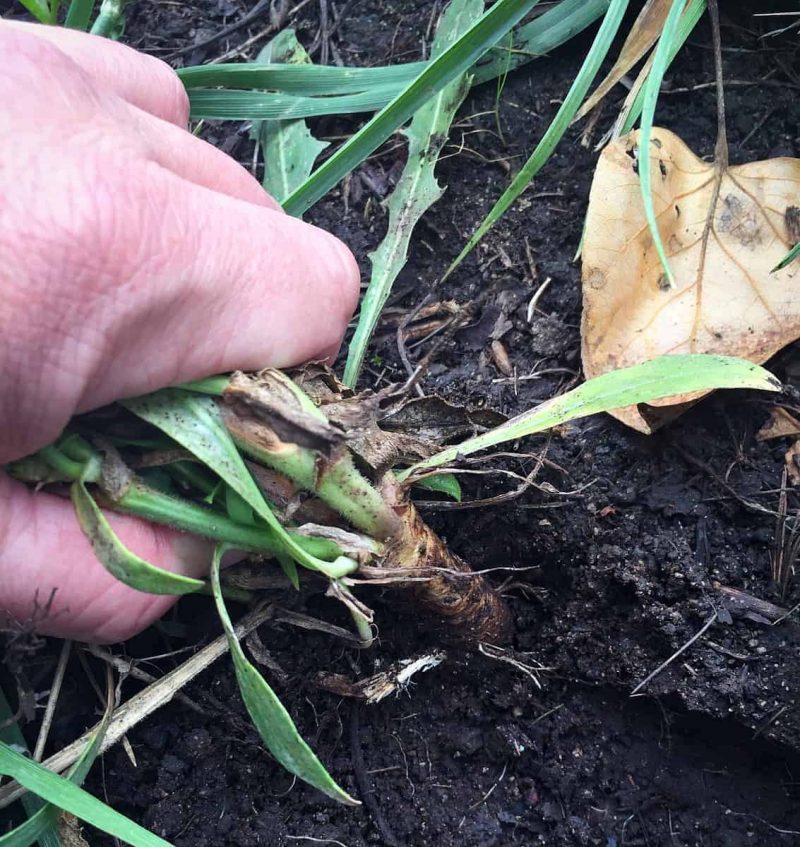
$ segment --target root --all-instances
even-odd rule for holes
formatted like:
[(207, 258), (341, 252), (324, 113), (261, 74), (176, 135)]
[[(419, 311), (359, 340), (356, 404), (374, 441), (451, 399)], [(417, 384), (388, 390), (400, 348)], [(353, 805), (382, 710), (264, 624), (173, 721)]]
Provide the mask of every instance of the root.
[[(388, 502), (394, 502), (394, 509), (401, 521), (402, 528), (387, 545), (380, 568), (390, 570), (399, 585), (406, 587), (417, 605), (426, 610), (435, 620), (443, 625), (444, 637), (460, 641), (500, 644), (507, 642), (512, 635), (512, 624), (509, 609), (502, 598), (482, 575), (474, 573), (469, 565), (448, 549), (446, 545), (423, 520), (415, 507), (393, 477), (387, 477), (381, 488)], [(402, 571), (408, 571), (408, 581), (403, 581)]]

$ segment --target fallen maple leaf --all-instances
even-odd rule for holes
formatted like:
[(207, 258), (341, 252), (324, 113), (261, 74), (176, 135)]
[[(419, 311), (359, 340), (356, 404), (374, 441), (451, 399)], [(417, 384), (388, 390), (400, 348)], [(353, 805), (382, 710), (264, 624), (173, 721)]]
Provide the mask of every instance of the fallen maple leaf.
[[(645, 218), (638, 173), (638, 131), (610, 143), (601, 154), (592, 185), (584, 235), (582, 346), (583, 367), (587, 378), (666, 354), (712, 353), (743, 357), (759, 364), (800, 336), (800, 268), (796, 262), (777, 272), (770, 272), (800, 236), (800, 159), (778, 158), (721, 169), (696, 157), (680, 138), (666, 129), (652, 129), (651, 173), (655, 213), (675, 281), (671, 287), (655, 250)], [(629, 407), (611, 412), (616, 418), (647, 434), (684, 410), (674, 406), (696, 401), (702, 395), (693, 394), (658, 400), (653, 406), (674, 408)]]

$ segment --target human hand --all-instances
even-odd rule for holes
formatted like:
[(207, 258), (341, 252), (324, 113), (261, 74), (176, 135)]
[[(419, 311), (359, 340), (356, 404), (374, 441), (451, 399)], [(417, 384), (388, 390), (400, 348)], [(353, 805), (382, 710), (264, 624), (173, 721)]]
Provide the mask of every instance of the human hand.
[[(348, 249), (331, 235), (284, 214), (251, 176), (229, 157), (187, 132), (188, 100), (176, 75), (164, 63), (112, 42), (76, 32), (0, 21), (0, 54), (5, 57), (0, 84), (0, 291), (0, 466), (54, 441), (73, 414), (173, 384), (229, 370), (286, 366), (335, 354), (359, 294), (358, 268)], [(25, 624), (35, 618), (36, 631), (91, 641), (122, 641), (160, 617), (174, 600), (128, 589), (103, 570), (80, 530), (68, 501), (26, 488), (0, 472), (0, 617)], [(159, 567), (197, 577), (208, 569), (209, 544), (118, 514), (108, 519), (127, 547)]]

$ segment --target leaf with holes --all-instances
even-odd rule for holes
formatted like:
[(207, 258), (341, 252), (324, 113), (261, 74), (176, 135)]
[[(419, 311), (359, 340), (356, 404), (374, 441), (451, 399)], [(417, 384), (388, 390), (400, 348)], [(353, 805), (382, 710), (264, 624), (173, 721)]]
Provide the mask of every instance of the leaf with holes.
[[(667, 354), (706, 353), (736, 356), (760, 363), (800, 336), (800, 268), (794, 265), (772, 272), (789, 247), (798, 240), (800, 159), (779, 158), (730, 167), (723, 171), (697, 157), (675, 134), (663, 129), (652, 130), (651, 177), (656, 218), (674, 276), (674, 288), (669, 287), (647, 226), (639, 184), (638, 132), (630, 134), (609, 145), (600, 157), (590, 195), (583, 253), (583, 367), (588, 378)], [(620, 408), (611, 414), (637, 430), (650, 432), (682, 411), (673, 407), (698, 399), (703, 393), (680, 394), (655, 401), (650, 408)]]
[[(434, 174), (441, 151), (447, 139), (454, 116), (469, 90), (471, 77), (464, 75), (453, 81), (416, 112), (405, 134), (408, 141), (408, 157), (400, 178), (386, 205), (389, 215), (386, 235), (376, 250), (370, 254), (372, 269), (370, 281), (362, 302), (358, 323), (349, 348), (343, 382), (352, 388), (356, 385), (366, 354), (367, 347), (396, 278), (406, 264), (410, 238), (419, 219), (444, 193)], [(442, 15), (432, 47), (432, 57), (438, 56), (459, 37), (480, 17), (483, 10), (483, 0), (453, 0)]]
[[(282, 121), (266, 121), (254, 123), (251, 135), (263, 149), (264, 165), (263, 187), (280, 203), (307, 179), (319, 154), (328, 146), (329, 142), (319, 141), (313, 136), (303, 119)], [(293, 28), (280, 31), (261, 51), (256, 58), (255, 63), (298, 64), (310, 64), (311, 60), (297, 38)]]

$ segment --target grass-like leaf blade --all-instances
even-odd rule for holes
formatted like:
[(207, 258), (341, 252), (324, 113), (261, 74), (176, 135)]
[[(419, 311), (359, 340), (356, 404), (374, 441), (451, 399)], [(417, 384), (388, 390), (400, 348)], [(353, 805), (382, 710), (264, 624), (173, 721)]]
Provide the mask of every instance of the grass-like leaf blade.
[(192, 120), (204, 119), (233, 120), (291, 120), (323, 115), (350, 114), (374, 111), (383, 107), (403, 89), (395, 85), (378, 85), (368, 91), (327, 97), (310, 97), (299, 95), (258, 91), (216, 90), (210, 89), (190, 90), (190, 116)]
[(71, 0), (65, 20), (65, 27), (80, 30), (86, 32), (89, 28), (94, 6), (94, 0)]
[(290, 772), (335, 800), (348, 805), (360, 805), (357, 801), (339, 787), (298, 732), (291, 717), (274, 692), (259, 672), (246, 657), (237, 638), (223, 599), (220, 581), (220, 562), (224, 547), (216, 546), (211, 571), (212, 589), (218, 612), (228, 642), (241, 695), (253, 722), (267, 747), (278, 762)]
[[(58, 835), (58, 821), (62, 809), (50, 803), (46, 803), (22, 824), (11, 831), (0, 837), (0, 847), (28, 847), (38, 840), (40, 847), (57, 847), (61, 844)], [(113, 701), (109, 701), (109, 705), (102, 720), (86, 745), (79, 758), (68, 772), (67, 779), (77, 786), (81, 785), (98, 755), (105, 734), (113, 713)], [(40, 799), (29, 793), (22, 798), (23, 803), (33, 798)]]
[(600, 412), (681, 394), (725, 388), (744, 388), (771, 391), (780, 390), (780, 383), (764, 368), (741, 359), (705, 354), (688, 354), (658, 357), (638, 365), (609, 372), (589, 380), (580, 386), (508, 421), (496, 428), (445, 450), (401, 473), (401, 479), (413, 473), (451, 463), (461, 456), (466, 456), (489, 447), (543, 431), (566, 422)]
[(513, 29), (511, 45), (497, 45), (472, 68), (473, 84), (478, 84), (502, 76), (515, 69), (548, 53), (573, 38), (593, 23), (607, 11), (610, 0), (562, 0), (528, 23)]
[(168, 572), (149, 563), (128, 549), (114, 532), (107, 520), (82, 481), (77, 480), (70, 486), (70, 495), (79, 524), (90, 543), (97, 558), (116, 579), (139, 591), (161, 595), (181, 595), (195, 592), (204, 588), (204, 581), (182, 575)]
[(39, 764), (10, 749), (7, 745), (0, 743), (0, 774), (13, 778), (28, 790), (57, 807), (70, 813), (109, 834), (134, 847), (172, 847), (169, 843), (114, 810), (67, 779), (56, 774)]
[[(60, 847), (55, 815), (40, 824), (29, 824), (32, 819), (42, 820), (37, 814), (49, 807), (37, 796), (27, 793), (21, 799), (21, 803), (28, 818), (23, 824), (11, 832), (0, 838), (0, 847), (4, 844), (3, 839), (21, 830), (23, 834), (32, 830), (36, 826), (36, 834), (29, 843), (39, 840), (39, 847)], [(0, 741), (20, 751), (28, 751), (28, 746), (16, 720), (16, 715), (9, 703), (0, 685)]]
[(287, 212), (294, 215), (301, 215), (321, 198), (348, 173), (363, 161), (413, 115), (420, 107), (444, 87), (469, 69), (483, 54), (506, 34), (540, 0), (498, 0), (469, 30), (439, 56), (428, 63), (424, 69), (411, 83), (341, 147), (301, 186), (283, 204)]
[[(627, 133), (632, 129), (642, 112), (644, 89), (644, 84), (652, 67), (652, 62), (655, 54), (652, 54), (649, 60), (645, 63), (628, 96), (616, 122), (610, 137), (615, 138)], [(679, 23), (677, 32), (670, 46), (669, 65), (682, 47), (706, 10), (706, 0), (689, 0)]]
[[(326, 114), (325, 101), (341, 95), (360, 94), (381, 88), (390, 93), (380, 105), (384, 105), (426, 68), (428, 62), (414, 62), (380, 67), (292, 66), (272, 64), (264, 67), (249, 63), (221, 63), (187, 67), (176, 70), (193, 102), (193, 113), (197, 117), (212, 117), (203, 113), (202, 101), (221, 104), (232, 89), (263, 89), (247, 93), (259, 96), (261, 102), (268, 102), (271, 95), (264, 92), (277, 92), (298, 95), (309, 100), (320, 101), (309, 114)], [(542, 56), (569, 40), (590, 25), (607, 10), (610, 0), (563, 0), (530, 22), (514, 29), (511, 46), (496, 46), (483, 56), (471, 70), (474, 85), (506, 74), (511, 70)], [(212, 93), (220, 96), (210, 101), (203, 100)], [(243, 111), (246, 100), (241, 100), (238, 108)], [(243, 120), (258, 116), (242, 114)], [(208, 89), (220, 88), (214, 93)]]
[(643, 101), (638, 153), (639, 161), (639, 177), (645, 215), (656, 252), (663, 268), (670, 287), (674, 287), (674, 278), (660, 233), (653, 203), (651, 177), (651, 136), (657, 100), (665, 72), (670, 62), (672, 51), (677, 42), (678, 25), (687, 0), (674, 0), (666, 19), (662, 33), (655, 49), (653, 64), (643, 88)]
[(569, 91), (556, 115), (532, 154), (481, 223), (466, 245), (448, 268), (444, 276), (448, 277), (519, 197), (548, 160), (568, 128), (609, 50), (627, 8), (628, 0), (612, 0), (598, 33)]
[(42, 3), (37, 0), (19, 0), (20, 4), (34, 17), (41, 23), (48, 24), (52, 23), (50, 6), (46, 3)]
[[(442, 89), (436, 96), (417, 111), (405, 133), (408, 140), (408, 157), (401, 176), (387, 203), (389, 215), (387, 233), (378, 248), (371, 254), (372, 272), (370, 281), (362, 302), (357, 325), (349, 347), (343, 381), (351, 388), (355, 387), (371, 337), (395, 280), (407, 261), (408, 245), (416, 223), (429, 207), (441, 197), (443, 192), (434, 175), (435, 166), (450, 129), (450, 125), (470, 86), (469, 78), (462, 76)], [(460, 37), (482, 14), (484, 0), (453, 0), (442, 15), (430, 53), (434, 59)]]

